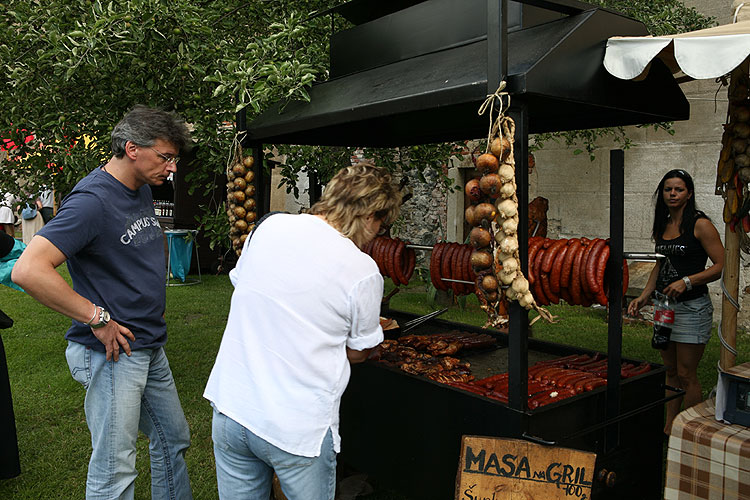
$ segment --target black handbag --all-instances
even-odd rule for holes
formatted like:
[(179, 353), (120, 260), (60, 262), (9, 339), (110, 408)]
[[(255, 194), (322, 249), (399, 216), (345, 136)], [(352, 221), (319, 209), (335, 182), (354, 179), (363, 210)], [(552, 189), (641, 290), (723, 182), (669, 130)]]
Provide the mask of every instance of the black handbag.
[(12, 327), (14, 323), (14, 321), (1, 310), (0, 311), (0, 329), (6, 329)]

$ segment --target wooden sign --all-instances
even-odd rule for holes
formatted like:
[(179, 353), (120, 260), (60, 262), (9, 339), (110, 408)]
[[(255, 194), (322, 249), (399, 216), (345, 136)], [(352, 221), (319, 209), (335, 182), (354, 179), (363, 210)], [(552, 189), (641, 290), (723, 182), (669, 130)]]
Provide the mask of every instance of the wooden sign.
[(461, 453), (457, 476), (455, 500), (540, 500), (567, 499), (590, 500), (596, 454), (571, 449), (538, 445), (524, 440), (471, 436), (463, 436)]

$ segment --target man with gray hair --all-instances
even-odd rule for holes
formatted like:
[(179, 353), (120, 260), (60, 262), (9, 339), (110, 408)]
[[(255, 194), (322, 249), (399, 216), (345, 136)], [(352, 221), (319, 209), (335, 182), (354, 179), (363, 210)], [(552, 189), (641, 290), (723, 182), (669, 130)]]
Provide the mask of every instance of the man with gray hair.
[[(61, 203), (58, 213), (31, 241), (13, 269), (12, 279), (39, 302), (71, 318), (72, 325), (67, 332), (66, 356), (72, 376), (86, 388), (84, 407), (93, 449), (89, 464), (86, 489), (86, 499), (134, 499), (136, 443), (139, 429), (149, 437), (153, 499), (192, 499), (184, 455), (190, 443), (189, 431), (163, 347), (167, 339), (165, 318), (165, 261), (163, 235), (154, 211), (150, 185), (161, 185), (176, 168), (179, 153), (191, 145), (190, 135), (184, 122), (174, 114), (137, 105), (115, 127), (112, 133), (113, 155), (109, 161), (86, 176)], [(73, 284), (72, 289), (54, 269), (66, 261)]]

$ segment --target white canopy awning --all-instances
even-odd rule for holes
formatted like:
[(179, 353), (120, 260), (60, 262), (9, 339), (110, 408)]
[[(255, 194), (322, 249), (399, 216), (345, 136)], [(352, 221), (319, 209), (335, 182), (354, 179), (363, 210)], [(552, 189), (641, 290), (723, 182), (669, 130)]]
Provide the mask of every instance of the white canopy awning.
[(750, 55), (750, 20), (681, 34), (655, 37), (651, 36), (639, 37), (613, 37), (608, 40), (604, 60), (604, 65), (608, 72), (621, 79), (643, 79), (648, 72), (649, 66), (654, 57), (658, 57), (664, 61), (673, 73), (682, 72), (694, 79), (716, 78), (728, 74)]

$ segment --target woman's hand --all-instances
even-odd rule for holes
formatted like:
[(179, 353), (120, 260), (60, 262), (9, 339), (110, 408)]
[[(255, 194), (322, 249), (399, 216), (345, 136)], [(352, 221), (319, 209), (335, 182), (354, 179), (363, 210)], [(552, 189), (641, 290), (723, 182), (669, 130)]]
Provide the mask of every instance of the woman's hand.
[(629, 303), (627, 310), (628, 315), (635, 317), (637, 316), (641, 308), (645, 306), (645, 305), (648, 300), (648, 296), (641, 295)]
[(685, 282), (681, 279), (679, 279), (669, 284), (668, 286), (664, 288), (663, 293), (671, 298), (676, 298), (687, 290), (687, 286)]
[(645, 306), (650, 299), (651, 294), (655, 290), (657, 278), (661, 263), (657, 262), (652, 269), (646, 284), (641, 294), (628, 305), (627, 311), (629, 316), (637, 317), (638, 314), (641, 308)]

